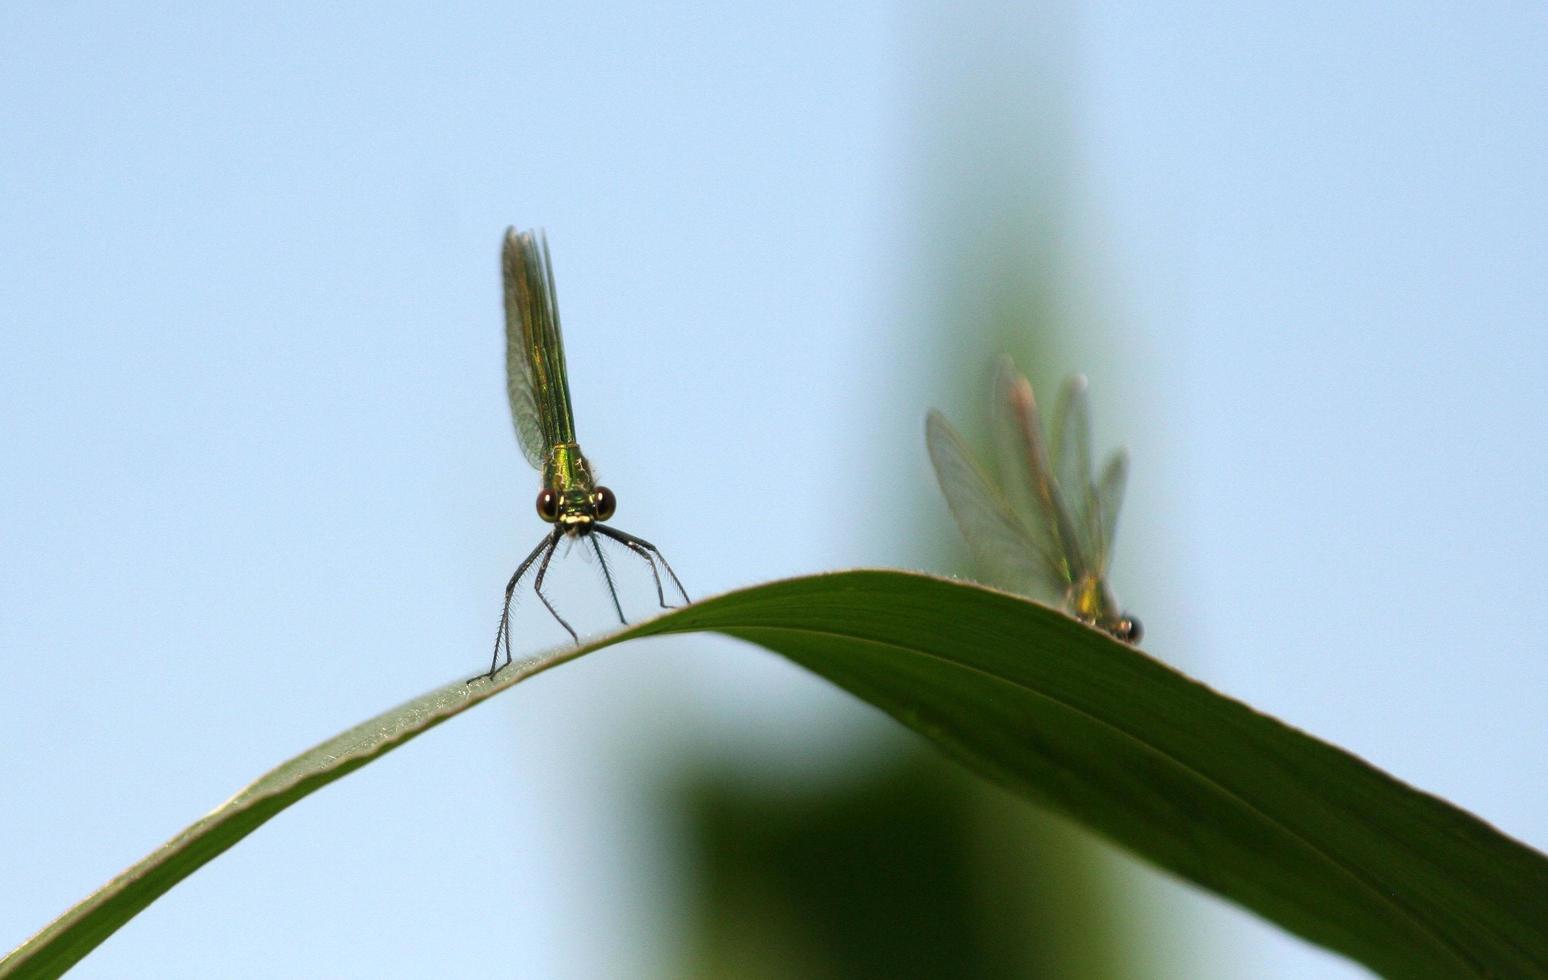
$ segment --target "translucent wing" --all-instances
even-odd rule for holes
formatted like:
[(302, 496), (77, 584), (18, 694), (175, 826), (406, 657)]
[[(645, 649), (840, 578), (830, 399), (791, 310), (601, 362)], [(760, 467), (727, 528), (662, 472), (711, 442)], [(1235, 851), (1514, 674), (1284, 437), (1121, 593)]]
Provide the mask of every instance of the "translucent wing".
[(1099, 571), (1103, 543), (1099, 525), (1101, 520), (1097, 489), (1093, 482), (1090, 411), (1087, 381), (1084, 376), (1076, 375), (1067, 379), (1061, 387), (1054, 414), (1053, 445), (1053, 468), (1076, 533), (1076, 549), (1081, 569), (1088, 572)]
[(528, 354), (522, 320), (532, 301), (525, 253), (530, 247), (531, 236), (518, 233), (513, 227), (506, 232), (502, 254), (502, 276), (506, 330), (507, 362), (507, 389), (517, 438), (524, 456), (535, 469), (542, 469), (548, 452), (538, 411), (536, 387)]
[(1061, 538), (1059, 514), (1063, 509), (1058, 488), (1052, 479), (1036, 406), (1030, 387), (1016, 370), (1010, 357), (1000, 358), (996, 376), (991, 414), (997, 461), (1004, 494), (1035, 545), (1044, 566), (1049, 591), (1061, 597), (1071, 583), (1071, 565), (1065, 556), (1065, 546)]
[(508, 391), (516, 432), (524, 455), (534, 468), (542, 469), (552, 444), (574, 441), (562, 344), (548, 246), (540, 232), (517, 232), (513, 227), (506, 232), (502, 254), (502, 272), (506, 321)]
[[(994, 441), (995, 460), (1002, 490), (1014, 513), (1025, 526), (1051, 564), (1062, 569), (1061, 550), (1053, 524), (1046, 516), (1043, 504), (1034, 487), (1035, 479), (1029, 479), (1029, 466), (1038, 466), (1037, 459), (1028, 459), (1029, 449), (1035, 455), (1041, 445), (1029, 447), (1015, 408), (1017, 398), (1016, 389), (1022, 379), (1007, 355), (999, 359), (994, 384), (990, 415)], [(1062, 578), (1062, 571), (1055, 576)]]
[(1083, 567), (1078, 535), (1066, 497), (1056, 479), (1043, 438), (1040, 415), (1031, 386), (1007, 356), (1000, 361), (995, 386), (995, 424), (1001, 468), (1006, 492), (1023, 521), (1031, 528), (1047, 560), (1053, 586), (1061, 591), (1077, 580)]
[(960, 530), (991, 581), (1019, 593), (1055, 602), (1062, 600), (1062, 592), (1051, 591), (1047, 563), (1042, 552), (1007, 502), (972, 459), (963, 440), (939, 412), (931, 411), (926, 419), (927, 448), (942, 491)]
[(1092, 556), (1097, 565), (1097, 570), (1104, 578), (1109, 570), (1116, 530), (1116, 524), (1126, 486), (1128, 466), (1128, 454), (1121, 450), (1112, 455), (1104, 468), (1097, 490), (1098, 505), (1096, 509), (1097, 518), (1094, 531), (1097, 541), (1097, 549)]
[(534, 469), (542, 470), (546, 455), (530, 379), (525, 372), (524, 358), (516, 357), (508, 348), (508, 392), (514, 424), (519, 444), (525, 458)]

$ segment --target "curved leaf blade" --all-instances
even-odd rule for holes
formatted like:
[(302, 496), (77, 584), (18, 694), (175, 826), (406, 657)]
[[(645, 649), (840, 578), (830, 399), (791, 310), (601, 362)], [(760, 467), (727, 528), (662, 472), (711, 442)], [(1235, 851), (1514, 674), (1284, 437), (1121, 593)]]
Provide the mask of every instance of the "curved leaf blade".
[(931, 739), (964, 764), (1088, 826), (1151, 861), (1251, 909), (1288, 929), (1393, 976), (1518, 976), (1548, 974), (1548, 859), (1453, 806), (1402, 784), (1351, 755), (1256, 712), (1053, 610), (979, 586), (899, 572), (860, 571), (788, 580), (721, 595), (581, 646), (516, 664), (493, 681), (447, 685), (352, 729), (273, 770), (71, 910), (0, 962), (0, 976), (57, 976), (166, 890), (292, 803), (513, 684), (564, 661), (633, 636), (716, 630), (765, 646), (860, 696)]

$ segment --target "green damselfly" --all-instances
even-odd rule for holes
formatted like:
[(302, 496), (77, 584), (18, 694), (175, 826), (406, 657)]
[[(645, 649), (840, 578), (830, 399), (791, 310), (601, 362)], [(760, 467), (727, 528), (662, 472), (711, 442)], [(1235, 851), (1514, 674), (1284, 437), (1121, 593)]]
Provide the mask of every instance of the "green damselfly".
[(1072, 376), (1063, 386), (1053, 415), (1052, 454), (1045, 446), (1032, 386), (1007, 357), (1001, 359), (996, 376), (993, 421), (1000, 480), (999, 487), (973, 459), (963, 439), (938, 411), (931, 410), (926, 421), (927, 447), (937, 478), (954, 518), (982, 566), (994, 583), (1036, 599), (1058, 603), (1072, 616), (1125, 642), (1138, 643), (1143, 632), (1138, 620), (1121, 609), (1107, 581), (1117, 519), (1127, 479), (1128, 455), (1120, 449), (1107, 460), (1099, 479), (1094, 477), (1086, 379)]
[(511, 663), (510, 616), (514, 591), (529, 569), (536, 568), (533, 589), (550, 613), (578, 644), (578, 634), (554, 607), (543, 591), (544, 579), (558, 544), (566, 538), (589, 543), (597, 558), (611, 599), (621, 622), (626, 621), (605, 556), (598, 541), (599, 536), (618, 542), (649, 565), (661, 607), (668, 608), (660, 571), (664, 569), (685, 602), (690, 601), (675, 573), (654, 544), (605, 525), (617, 509), (613, 491), (596, 483), (591, 467), (576, 440), (551, 260), (543, 232), (507, 229), (501, 253), (506, 325), (508, 394), (518, 440), (526, 460), (543, 475), (536, 503), (539, 517), (554, 526), (518, 567), (507, 585), (488, 676), (494, 676), (503, 643), (506, 664)]

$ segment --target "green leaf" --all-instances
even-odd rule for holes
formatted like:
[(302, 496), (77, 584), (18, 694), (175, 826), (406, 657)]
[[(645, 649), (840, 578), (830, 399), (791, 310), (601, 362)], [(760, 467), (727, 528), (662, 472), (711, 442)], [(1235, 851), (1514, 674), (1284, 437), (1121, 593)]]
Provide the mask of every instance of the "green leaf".
[(78, 905), (0, 962), (0, 976), (57, 976), (171, 886), (295, 801), (520, 680), (574, 657), (631, 637), (701, 630), (724, 632), (776, 651), (888, 712), (976, 771), (1073, 818), (1145, 858), (1307, 938), (1394, 976), (1548, 976), (1548, 859), (1447, 803), (1408, 787), (1348, 754), (1264, 716), (1057, 612), (1010, 595), (962, 583), (897, 572), (863, 570), (776, 582), (712, 598), (588, 644), (515, 665), (490, 682), (448, 685), (350, 730), (275, 769)]

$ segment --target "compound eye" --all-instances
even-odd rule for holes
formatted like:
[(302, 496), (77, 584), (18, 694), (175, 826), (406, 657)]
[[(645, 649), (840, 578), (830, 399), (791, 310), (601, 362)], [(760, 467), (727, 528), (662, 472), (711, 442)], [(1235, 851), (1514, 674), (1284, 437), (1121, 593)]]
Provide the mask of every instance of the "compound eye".
[(1138, 619), (1131, 616), (1124, 618), (1121, 639), (1130, 644), (1137, 645), (1143, 637), (1143, 627)]
[(616, 499), (612, 491), (604, 486), (598, 486), (592, 494), (592, 501), (596, 519), (606, 521), (612, 517), (616, 509)]
[(557, 520), (558, 514), (559, 497), (555, 491), (545, 488), (537, 495), (536, 506), (538, 514), (545, 522), (552, 523)]

